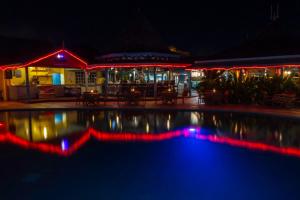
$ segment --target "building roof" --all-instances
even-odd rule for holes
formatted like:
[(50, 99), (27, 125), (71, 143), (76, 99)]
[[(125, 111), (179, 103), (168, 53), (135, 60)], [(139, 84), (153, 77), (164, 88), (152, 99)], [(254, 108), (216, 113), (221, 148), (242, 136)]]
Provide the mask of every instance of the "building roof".
[[(15, 65), (23, 65), (36, 59), (38, 59), (43, 56), (56, 51), (62, 48), (62, 46), (58, 46), (49, 41), (35, 40), (31, 39), (15, 38), (0, 36), (0, 66)], [(80, 56), (81, 59), (89, 63), (94, 62), (95, 57), (97, 54), (97, 50), (86, 46), (71, 46), (71, 48), (67, 48), (71, 51)]]
[(194, 63), (194, 67), (218, 67), (222, 66), (226, 67), (237, 66), (266, 65), (293, 64), (300, 63), (300, 35), (299, 37), (300, 30), (298, 27), (292, 24), (289, 24), (281, 20), (276, 20), (267, 25), (265, 29), (258, 34), (255, 38), (247, 41), (236, 47), (231, 48), (214, 55), (206, 57), (198, 58)]

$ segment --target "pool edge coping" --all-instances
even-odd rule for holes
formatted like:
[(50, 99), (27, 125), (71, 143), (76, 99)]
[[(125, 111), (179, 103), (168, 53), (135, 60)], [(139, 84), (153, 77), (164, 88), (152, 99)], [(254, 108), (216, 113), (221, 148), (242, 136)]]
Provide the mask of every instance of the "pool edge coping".
[[(177, 111), (181, 112), (188, 111), (213, 112), (228, 112), (246, 114), (251, 114), (266, 115), (271, 116), (284, 117), (300, 119), (300, 114), (295, 113), (296, 111), (291, 110), (287, 109), (288, 110), (283, 110), (278, 108), (264, 107), (250, 107), (250, 109), (237, 107), (230, 105), (232, 107), (221, 107), (199, 106), (195, 106), (191, 105), (186, 108), (182, 107), (140, 107), (142, 106), (134, 107), (120, 107), (108, 106), (100, 107), (102, 106), (92, 107), (40, 107), (34, 108), (30, 107), (18, 108), (0, 108), (0, 112), (21, 111), (47, 111), (64, 110), (68, 111), (75, 110), (81, 110), (79, 111), (85, 110), (89, 111), (93, 110), (97, 111), (102, 110), (130, 110), (149, 111), (147, 110), (158, 111)], [(299, 112), (300, 113), (300, 109)]]

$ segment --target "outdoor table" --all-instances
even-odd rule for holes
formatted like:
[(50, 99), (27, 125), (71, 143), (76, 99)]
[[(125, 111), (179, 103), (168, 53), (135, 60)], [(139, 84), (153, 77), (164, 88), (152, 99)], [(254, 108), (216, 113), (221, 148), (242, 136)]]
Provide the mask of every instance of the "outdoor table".
[(137, 104), (141, 96), (141, 92), (138, 90), (132, 89), (131, 88), (125, 97), (128, 103), (130, 104), (135, 103), (133, 104)]
[(169, 103), (175, 103), (175, 101), (177, 97), (177, 93), (176, 91), (171, 89), (168, 89), (166, 90), (161, 93), (163, 102), (167, 104), (167, 103), (171, 102)]
[(83, 103), (87, 105), (93, 104), (94, 105), (95, 105), (99, 96), (99, 94), (94, 92), (84, 92), (83, 95)]

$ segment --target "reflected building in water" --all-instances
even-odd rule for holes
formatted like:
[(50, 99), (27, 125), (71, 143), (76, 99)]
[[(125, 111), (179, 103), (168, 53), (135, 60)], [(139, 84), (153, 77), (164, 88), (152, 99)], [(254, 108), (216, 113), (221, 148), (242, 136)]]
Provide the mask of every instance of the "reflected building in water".
[(50, 144), (59, 151), (64, 151), (71, 147), (76, 149), (85, 142), (92, 136), (103, 141), (156, 141), (174, 138), (187, 137), (193, 138), (206, 137), (216, 138), (263, 144), (286, 148), (300, 148), (300, 137), (298, 133), (300, 130), (300, 126), (297, 119), (281, 119), (280, 124), (277, 117), (255, 116), (233, 113), (192, 112), (154, 111), (150, 113), (146, 113), (142, 111), (56, 111), (30, 112), (25, 112), (3, 112), (0, 114), (1, 126), (0, 141), (9, 141), (26, 147), (32, 144)]

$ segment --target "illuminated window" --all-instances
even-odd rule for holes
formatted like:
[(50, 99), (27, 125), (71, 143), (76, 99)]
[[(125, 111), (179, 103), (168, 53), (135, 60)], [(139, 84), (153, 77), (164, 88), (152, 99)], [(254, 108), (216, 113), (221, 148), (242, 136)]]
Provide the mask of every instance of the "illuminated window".
[(14, 70), (13, 72), (13, 76), (15, 76), (17, 78), (21, 78), (22, 76), (21, 70)]
[(75, 72), (76, 82), (76, 84), (82, 85), (85, 84), (85, 76), (84, 72), (80, 71), (76, 71), (78, 72)]
[[(81, 71), (77, 71), (79, 72), (75, 72), (76, 80), (76, 84), (80, 84), (81, 85), (85, 84), (85, 72)], [(96, 83), (96, 79), (97, 75), (96, 72), (91, 72), (89, 73), (88, 82), (90, 84), (94, 84)]]
[(95, 84), (96, 83), (96, 79), (97, 75), (96, 72), (91, 72), (89, 73), (88, 82), (90, 84)]

